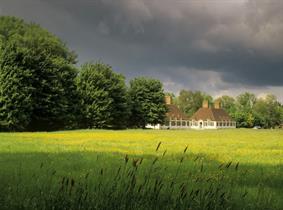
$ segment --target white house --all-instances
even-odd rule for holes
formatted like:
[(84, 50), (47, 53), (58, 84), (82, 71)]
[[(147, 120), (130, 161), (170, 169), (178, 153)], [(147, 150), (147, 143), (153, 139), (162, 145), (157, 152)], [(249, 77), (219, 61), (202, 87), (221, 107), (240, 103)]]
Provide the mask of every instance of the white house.
[(172, 104), (172, 100), (171, 96), (166, 96), (165, 99), (165, 101), (168, 111), (166, 114), (166, 119), (165, 124), (161, 126), (161, 129), (186, 129), (190, 128), (191, 124), (191, 122), (189, 119), (176, 105)]
[(172, 104), (172, 100), (170, 96), (166, 96), (165, 101), (168, 111), (166, 114), (166, 120), (164, 125), (151, 125), (149, 124), (145, 127), (155, 129), (207, 129), (230, 128), (236, 128), (236, 123), (228, 114), (225, 110), (221, 108), (221, 103), (218, 99), (214, 104), (214, 107), (209, 107), (208, 101), (204, 101), (202, 107), (190, 118), (185, 115), (176, 105)]
[(189, 129), (191, 125), (191, 121), (189, 119), (176, 105), (172, 104), (172, 100), (171, 96), (165, 96), (165, 103), (168, 110), (167, 114), (166, 112), (166, 117), (165, 124), (161, 125), (160, 124), (154, 125), (149, 124), (145, 127), (147, 128), (156, 129)]
[(192, 125), (191, 128), (194, 129), (208, 129), (229, 128), (236, 128), (236, 123), (228, 114), (225, 110), (221, 108), (221, 103), (218, 99), (214, 104), (214, 107), (209, 107), (209, 105), (208, 101), (204, 101), (203, 104), (202, 108), (199, 109), (191, 118)]

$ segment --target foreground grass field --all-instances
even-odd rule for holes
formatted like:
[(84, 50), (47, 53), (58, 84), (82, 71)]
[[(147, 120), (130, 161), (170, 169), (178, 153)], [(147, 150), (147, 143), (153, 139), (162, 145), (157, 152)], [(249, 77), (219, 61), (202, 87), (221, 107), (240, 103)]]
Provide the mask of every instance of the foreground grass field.
[(235, 130), (199, 131), (180, 131), (166, 130), (162, 131), (144, 130), (111, 131), (99, 130), (40, 133), (0, 133), (0, 209), (283, 209), (283, 130)]

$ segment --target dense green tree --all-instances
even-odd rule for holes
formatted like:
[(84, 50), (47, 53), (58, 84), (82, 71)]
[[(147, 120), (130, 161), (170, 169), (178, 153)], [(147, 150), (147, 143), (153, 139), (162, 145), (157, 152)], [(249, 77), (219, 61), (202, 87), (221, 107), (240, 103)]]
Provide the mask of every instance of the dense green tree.
[(283, 127), (283, 104), (281, 103), (279, 103), (279, 107), (280, 117), (280, 125), (279, 125), (282, 129)]
[(120, 74), (113, 72), (111, 67), (102, 63), (87, 63), (82, 66), (81, 71), (78, 77), (77, 83), (78, 91), (80, 95), (81, 99), (82, 116), (81, 123), (82, 126), (88, 128), (122, 128), (126, 126), (129, 115), (128, 100), (127, 93), (127, 89), (125, 83), (125, 78)]
[(229, 96), (223, 96), (219, 98), (221, 100), (222, 106), (229, 114), (232, 117), (237, 121), (238, 127), (247, 127), (260, 126), (264, 128), (269, 128), (279, 126), (282, 122), (283, 118), (281, 105), (277, 99), (274, 95), (268, 95), (264, 98), (257, 99), (255, 95), (251, 93), (247, 93), (240, 94), (237, 98), (237, 100)]
[(163, 123), (165, 119), (165, 115), (167, 110), (165, 104), (164, 100), (165, 96), (162, 83), (158, 80), (143, 77), (139, 77), (134, 79), (130, 81), (129, 95), (131, 103), (131, 111), (130, 126), (140, 127), (144, 128), (147, 124), (151, 124), (155, 125), (159, 123)]
[(236, 99), (236, 110), (234, 116), (233, 116), (237, 122), (237, 125), (240, 127), (253, 127), (255, 122), (255, 117), (253, 108), (257, 100), (255, 95), (251, 93), (246, 92), (244, 93), (239, 95)]
[(236, 110), (236, 102), (234, 98), (230, 96), (226, 95), (220, 97), (216, 100), (220, 100), (221, 102), (221, 106), (232, 118), (235, 114)]
[(281, 124), (282, 122), (282, 109), (281, 105), (277, 100), (277, 98), (273, 95), (268, 95), (264, 98), (261, 98), (257, 100), (254, 107), (255, 123), (257, 125), (261, 126), (265, 128), (273, 128)]
[(247, 92), (244, 93), (237, 96), (237, 102), (239, 106), (245, 110), (249, 111), (253, 109), (254, 104), (255, 104), (257, 99), (256, 98), (255, 94)]
[(24, 21), (13, 17), (0, 17), (0, 128), (8, 130), (45, 130), (62, 129), (67, 127), (76, 120), (74, 115), (76, 94), (75, 79), (77, 72), (73, 65), (75, 61), (74, 53), (68, 50), (66, 46), (56, 37), (37, 25), (25, 23)]
[(198, 109), (202, 107), (202, 104), (204, 100), (208, 100), (209, 104), (211, 104), (213, 99), (212, 98), (211, 96), (207, 94), (200, 91), (195, 91), (195, 92), (187, 90), (181, 90), (177, 100), (177, 103), (179, 107), (183, 112), (189, 116), (192, 116)]

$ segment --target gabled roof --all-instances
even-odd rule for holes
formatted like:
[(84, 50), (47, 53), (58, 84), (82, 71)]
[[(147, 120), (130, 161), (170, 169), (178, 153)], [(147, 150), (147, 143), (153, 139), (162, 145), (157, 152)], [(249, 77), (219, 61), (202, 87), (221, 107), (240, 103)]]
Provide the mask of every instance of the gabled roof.
[(166, 104), (167, 108), (168, 108), (168, 112), (166, 114), (167, 118), (171, 118), (173, 119), (177, 118), (177, 120), (181, 119), (186, 120), (188, 120), (188, 118), (176, 105), (170, 104)]
[(232, 119), (228, 114), (226, 111), (221, 108), (216, 109), (214, 108), (201, 108), (190, 118), (193, 120), (203, 120), (220, 121), (232, 121)]

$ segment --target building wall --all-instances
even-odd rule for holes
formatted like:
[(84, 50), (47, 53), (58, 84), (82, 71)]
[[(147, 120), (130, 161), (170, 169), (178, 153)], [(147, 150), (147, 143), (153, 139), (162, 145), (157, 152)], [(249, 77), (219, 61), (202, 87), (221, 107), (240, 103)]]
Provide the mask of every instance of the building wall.
[(236, 122), (234, 121), (229, 121), (227, 122), (223, 121), (219, 121), (219, 123), (218, 121), (216, 125), (218, 129), (219, 128), (236, 128)]
[(168, 119), (164, 125), (156, 124), (158, 125), (152, 125), (148, 124), (146, 127), (146, 128), (157, 129), (219, 129), (232, 128), (236, 128), (236, 122), (234, 121), (218, 121), (220, 122), (214, 121), (205, 121), (201, 120), (197, 121), (191, 120), (193, 121), (188, 120), (176, 119), (170, 119), (169, 121)]
[(192, 125), (191, 128), (194, 129), (217, 129), (216, 124), (216, 122), (214, 121), (206, 121), (201, 120), (197, 121), (192, 121)]
[(161, 129), (161, 125), (159, 124), (155, 125), (147, 124), (145, 127), (149, 129), (157, 129), (157, 130)]

